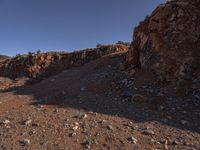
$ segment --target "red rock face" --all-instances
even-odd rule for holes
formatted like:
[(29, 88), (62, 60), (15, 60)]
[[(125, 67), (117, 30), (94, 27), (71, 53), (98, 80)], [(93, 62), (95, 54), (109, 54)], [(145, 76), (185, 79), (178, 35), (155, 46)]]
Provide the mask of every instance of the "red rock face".
[(128, 46), (122, 45), (109, 45), (107, 46), (103, 46), (96, 48), (92, 49), (88, 49), (76, 52), (71, 53), (53, 52), (37, 54), (29, 54), (25, 56), (17, 56), (14, 58), (6, 60), (7, 61), (0, 62), (0, 76), (7, 77), (14, 79), (20, 77), (27, 77), (38, 80), (58, 73), (62, 71), (71, 67), (80, 66), (86, 63), (99, 58), (105, 55), (116, 52), (122, 51), (126, 51), (128, 50)]
[(191, 1), (185, 0), (173, 0), (162, 5), (158, 6), (152, 14), (135, 29), (132, 43), (128, 53), (127, 60), (128, 64), (135, 66), (140, 66), (144, 68), (153, 70), (161, 80), (165, 80), (170, 81), (175, 79), (186, 78), (184, 77), (194, 78), (198, 76), (200, 72), (199, 70), (200, 60), (200, 0), (195, 0)]

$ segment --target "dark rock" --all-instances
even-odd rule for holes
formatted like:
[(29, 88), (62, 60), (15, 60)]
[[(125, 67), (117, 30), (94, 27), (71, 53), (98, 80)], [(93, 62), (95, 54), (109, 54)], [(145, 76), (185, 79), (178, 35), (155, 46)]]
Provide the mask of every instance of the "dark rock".
[(130, 68), (133, 66), (141, 67), (145, 69), (152, 70), (157, 76), (160, 81), (176, 81), (181, 78), (189, 80), (193, 80), (195, 76), (200, 74), (200, 68), (195, 66), (200, 66), (200, 52), (200, 44), (199, 40), (200, 36), (200, 8), (200, 0), (193, 0), (191, 3), (186, 0), (172, 0), (174, 1), (169, 1), (165, 4), (158, 6), (151, 16), (147, 18), (135, 29), (132, 42), (127, 56), (127, 64)]
[(154, 131), (149, 129), (145, 130), (142, 132), (142, 133), (146, 135), (155, 135)]
[(86, 140), (80, 144), (85, 148), (90, 149), (92, 145), (94, 145), (96, 143), (95, 140)]
[(26, 146), (30, 145), (30, 140), (28, 139), (24, 139), (20, 141), (20, 145), (22, 146)]
[(132, 98), (133, 103), (134, 102), (143, 103), (147, 101), (147, 97), (144, 96), (140, 94), (135, 94)]
[(138, 140), (137, 139), (133, 137), (129, 137), (128, 139), (127, 137), (128, 142), (135, 144), (136, 144)]

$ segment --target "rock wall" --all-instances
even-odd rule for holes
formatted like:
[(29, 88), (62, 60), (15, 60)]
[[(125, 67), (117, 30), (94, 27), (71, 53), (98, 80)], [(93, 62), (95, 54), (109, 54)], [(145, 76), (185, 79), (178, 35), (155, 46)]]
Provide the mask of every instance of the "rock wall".
[(30, 54), (23, 56), (17, 56), (11, 59), (9, 59), (0, 63), (0, 76), (7, 77), (14, 79), (20, 77), (28, 77), (34, 79), (39, 79), (47, 77), (60, 72), (71, 67), (73, 67), (80, 66), (86, 63), (99, 58), (105, 55), (116, 52), (122, 51), (126, 51), (128, 50), (128, 46), (122, 45), (109, 45), (107, 46), (103, 46), (96, 48), (91, 49), (87, 49), (80, 51), (70, 53), (60, 52), (52, 52), (36, 54)]
[(173, 81), (179, 79), (185, 78), (190, 79), (198, 77), (200, 72), (200, 11), (200, 0), (194, 0), (190, 1), (186, 0), (171, 0), (157, 7), (153, 12), (150, 17), (148, 17), (135, 29), (132, 42), (127, 56), (127, 62), (128, 66), (136, 67), (140, 67), (152, 70), (158, 77), (162, 81)]
[(0, 62), (1, 62), (5, 60), (10, 58), (9, 57), (4, 55), (0, 55)]

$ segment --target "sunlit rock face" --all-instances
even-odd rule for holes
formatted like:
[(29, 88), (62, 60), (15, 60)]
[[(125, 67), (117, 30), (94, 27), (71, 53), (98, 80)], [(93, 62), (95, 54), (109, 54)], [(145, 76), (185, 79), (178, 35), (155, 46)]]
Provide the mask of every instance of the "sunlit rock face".
[(56, 52), (40, 53), (34, 54), (36, 53), (30, 53), (26, 55), (18, 55), (15, 57), (0, 62), (0, 77), (7, 77), (13, 79), (20, 77), (27, 77), (33, 79), (39, 80), (50, 76), (61, 72), (62, 71), (71, 67), (77, 67), (106, 55), (117, 52), (126, 51), (128, 50), (129, 46), (121, 44), (116, 44), (118, 45), (102, 45), (96, 48), (87, 49), (70, 53), (62, 52)]
[(127, 60), (128, 66), (140, 67), (152, 70), (156, 74), (160, 80), (165, 81), (171, 81), (184, 78), (194, 79), (198, 77), (200, 72), (200, 11), (200, 0), (194, 0), (190, 1), (186, 0), (172, 0), (165, 3), (157, 7), (150, 16), (145, 19), (134, 31), (133, 40), (127, 56)]

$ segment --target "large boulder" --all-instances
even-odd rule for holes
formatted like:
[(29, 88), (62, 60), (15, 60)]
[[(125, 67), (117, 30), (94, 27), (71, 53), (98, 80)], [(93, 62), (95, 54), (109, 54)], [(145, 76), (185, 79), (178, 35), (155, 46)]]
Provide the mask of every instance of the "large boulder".
[(200, 7), (200, 0), (194, 0), (190, 1), (186, 0), (172, 0), (158, 6), (149, 17), (148, 17), (135, 29), (132, 42), (127, 56), (127, 65), (134, 67), (140, 67), (152, 70), (157, 76), (161, 81), (172, 81), (182, 79), (194, 79), (198, 77), (200, 72)]

